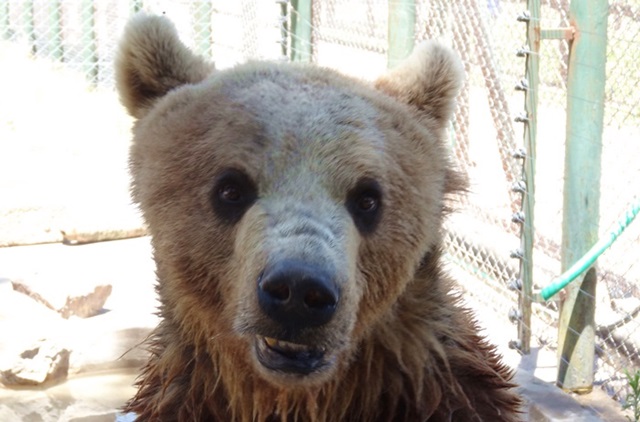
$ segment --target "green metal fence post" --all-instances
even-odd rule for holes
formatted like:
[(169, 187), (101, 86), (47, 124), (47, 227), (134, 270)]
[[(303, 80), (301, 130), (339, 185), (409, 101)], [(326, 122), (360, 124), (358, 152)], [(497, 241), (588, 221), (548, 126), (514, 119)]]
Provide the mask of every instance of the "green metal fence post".
[(132, 0), (130, 3), (130, 11), (132, 15), (137, 13), (143, 9), (143, 1), (141, 0)]
[(36, 37), (35, 32), (34, 9), (34, 4), (33, 0), (25, 0), (24, 5), (24, 23), (25, 33), (26, 37), (31, 49), (32, 54), (37, 54)]
[(50, 51), (51, 57), (61, 62), (65, 61), (64, 60), (63, 34), (62, 29), (62, 5), (60, 0), (56, 0), (50, 2), (50, 24), (49, 31)]
[(4, 1), (0, 6), (0, 36), (4, 39), (10, 39), (10, 1)]
[(82, 12), (83, 36), (83, 48), (82, 52), (83, 56), (83, 65), (85, 68), (85, 75), (91, 84), (97, 84), (98, 80), (98, 74), (99, 70), (98, 65), (98, 58), (96, 38), (95, 27), (95, 9), (94, 0), (84, 0), (81, 7)]
[(210, 0), (205, 0), (194, 4), (195, 28), (195, 35), (197, 38), (198, 53), (207, 57), (210, 57), (211, 53), (212, 39), (211, 40), (212, 32), (211, 24), (213, 9), (212, 4)]
[[(562, 271), (566, 270), (577, 260), (585, 254), (598, 239), (601, 155), (604, 106), (608, 5), (607, 0), (573, 0), (570, 7), (570, 20), (573, 24), (575, 33), (570, 49), (567, 86), (567, 111), (562, 244)], [(568, 286), (565, 299), (561, 304), (558, 341), (559, 365), (557, 385), (565, 390), (580, 393), (590, 392), (592, 388), (595, 345), (595, 327), (594, 320), (596, 283), (597, 277), (595, 268), (591, 268), (582, 279)]]
[(287, 59), (288, 45), (288, 13), (288, 0), (279, 0), (280, 8), (280, 23), (281, 37), (280, 41), (282, 58)]
[(524, 133), (524, 143), (525, 151), (522, 176), (524, 191), (522, 195), (522, 208), (523, 218), (521, 230), (521, 243), (520, 250), (521, 254), (519, 274), (520, 274), (521, 288), (518, 300), (519, 304), (518, 335), (520, 352), (527, 354), (530, 352), (531, 326), (531, 320), (533, 296), (533, 246), (534, 234), (535, 180), (536, 158), (537, 114), (539, 75), (540, 28), (540, 0), (528, 0), (528, 16), (523, 17), (527, 24), (527, 38), (528, 48), (526, 53), (526, 67), (525, 82), (523, 87), (525, 94), (525, 109), (526, 115), (517, 120), (525, 124)]
[(408, 56), (412, 52), (415, 41), (415, 33), (416, 11), (415, 0), (394, 0), (389, 2), (388, 25), (388, 38), (389, 42), (388, 55), (388, 67), (392, 68)]
[(312, 0), (291, 0), (292, 11), (291, 22), (291, 61), (311, 62), (312, 57)]

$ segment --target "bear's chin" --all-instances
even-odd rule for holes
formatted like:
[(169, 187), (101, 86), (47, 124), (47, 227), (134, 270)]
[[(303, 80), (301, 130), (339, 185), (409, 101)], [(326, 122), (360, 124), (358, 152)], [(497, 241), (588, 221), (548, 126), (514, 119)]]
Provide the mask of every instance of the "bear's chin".
[(253, 352), (258, 370), (266, 380), (276, 384), (290, 387), (295, 384), (302, 385), (316, 385), (324, 382), (331, 377), (335, 370), (336, 355), (325, 349), (278, 340), (270, 337), (256, 336), (253, 345)]

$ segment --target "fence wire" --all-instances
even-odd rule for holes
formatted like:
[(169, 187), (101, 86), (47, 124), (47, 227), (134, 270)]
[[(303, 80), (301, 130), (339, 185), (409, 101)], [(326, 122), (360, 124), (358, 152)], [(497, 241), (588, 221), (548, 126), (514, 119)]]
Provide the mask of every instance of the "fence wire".
[[(524, 109), (523, 95), (514, 88), (524, 76), (525, 64), (515, 53), (525, 45), (526, 26), (515, 18), (527, 9), (525, 0), (416, 0), (416, 41), (437, 37), (452, 46), (462, 58), (467, 75), (455, 113), (452, 135), (455, 153), (473, 184), (460, 212), (449, 220), (447, 243), (452, 259), (491, 286), (496, 296), (486, 301), (486, 307), (507, 317), (503, 303), (517, 303), (517, 293), (508, 287), (517, 274), (518, 263), (508, 255), (519, 246), (520, 227), (512, 222), (512, 214), (520, 209), (520, 193), (514, 188), (520, 179), (521, 164), (512, 154), (522, 146), (523, 126), (513, 121)], [(289, 1), (242, 0), (234, 2), (222, 0), (199, 1), (137, 0), (0, 0), (0, 36), (3, 42), (23, 46), (32, 58), (70, 69), (85, 77), (90, 89), (113, 89), (113, 61), (116, 43), (129, 16), (140, 10), (166, 14), (175, 22), (182, 39), (196, 51), (213, 59), (221, 69), (251, 58), (285, 60), (291, 54), (291, 19), (296, 13)], [(640, 2), (636, 0), (615, 0), (609, 6), (605, 124), (603, 140), (600, 221), (599, 234), (604, 237), (638, 192), (640, 173), (640, 91), (636, 87), (640, 81), (640, 48), (636, 45), (640, 30)], [(548, 40), (542, 42), (539, 93), (534, 254), (533, 258), (535, 287), (540, 288), (560, 274), (566, 94), (569, 48), (567, 40)], [(598, 261), (596, 383), (616, 398), (623, 399), (627, 394), (623, 371), (640, 369), (640, 263), (640, 223), (633, 224)], [(385, 70), (388, 47), (388, 0), (315, 0), (312, 9), (312, 61), (370, 80)], [(558, 303), (554, 301), (547, 304), (535, 304), (531, 330), (539, 347), (557, 349)], [(542, 28), (569, 27), (569, 0), (542, 0)]]

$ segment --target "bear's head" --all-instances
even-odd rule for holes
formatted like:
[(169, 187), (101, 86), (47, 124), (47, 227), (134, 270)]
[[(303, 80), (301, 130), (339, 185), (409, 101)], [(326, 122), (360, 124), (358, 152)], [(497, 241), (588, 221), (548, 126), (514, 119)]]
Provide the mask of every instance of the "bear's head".
[(410, 282), (423, 257), (438, 246), (446, 194), (458, 186), (459, 176), (453, 171), (444, 137), (462, 77), (461, 65), (453, 53), (436, 43), (422, 43), (406, 61), (373, 83), (355, 80), (328, 69), (305, 65), (252, 62), (226, 70), (217, 70), (189, 51), (179, 40), (171, 23), (163, 17), (139, 16), (128, 25), (117, 61), (117, 85), (124, 105), (136, 119), (130, 162), (134, 198), (142, 210), (152, 237), (157, 266), (162, 318), (178, 334), (176, 341), (226, 353), (273, 384), (282, 386), (319, 385), (352, 359), (359, 341), (390, 313)]

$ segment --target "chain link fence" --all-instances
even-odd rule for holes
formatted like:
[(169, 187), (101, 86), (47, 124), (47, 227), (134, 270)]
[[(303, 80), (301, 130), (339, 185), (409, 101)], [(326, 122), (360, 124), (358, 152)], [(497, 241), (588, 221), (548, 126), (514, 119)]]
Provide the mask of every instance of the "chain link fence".
[[(515, 121), (524, 109), (523, 95), (515, 86), (521, 86), (526, 64), (516, 53), (526, 47), (526, 26), (516, 18), (527, 9), (525, 0), (415, 0), (415, 41), (437, 37), (452, 46), (463, 60), (467, 76), (452, 123), (451, 140), (462, 167), (468, 172), (472, 185), (460, 211), (449, 220), (448, 250), (452, 261), (483, 281), (493, 294), (484, 298), (486, 307), (508, 318), (506, 310), (517, 302), (518, 292), (511, 288), (518, 275), (518, 261), (509, 257), (519, 245), (520, 226), (511, 220), (520, 207), (521, 162), (512, 154), (522, 148), (523, 125)], [(116, 43), (129, 16), (140, 10), (166, 14), (175, 22), (184, 41), (196, 51), (212, 58), (220, 69), (251, 58), (287, 61), (295, 47), (292, 19), (298, 16), (290, 1), (244, 0), (240, 1), (92, 0), (0, 0), (0, 35), (4, 48), (19, 46), (46, 72), (55, 72), (62, 67), (85, 77), (87, 92), (110, 92), (107, 101), (114, 101), (112, 66)], [(640, 91), (635, 87), (640, 81), (640, 49), (636, 43), (640, 30), (640, 0), (615, 0), (609, 6), (605, 124), (603, 140), (599, 235), (606, 236), (631, 202), (637, 199), (640, 174)], [(534, 255), (534, 281), (538, 289), (560, 274), (564, 163), (569, 42), (565, 40), (544, 40), (540, 49), (540, 85), (539, 92)], [(624, 371), (640, 369), (640, 322), (640, 223), (630, 226), (598, 262), (596, 372), (596, 383), (618, 399), (626, 397)], [(389, 2), (385, 0), (314, 0), (309, 22), (311, 26), (312, 62), (371, 80), (386, 69), (388, 48)], [(537, 347), (555, 350), (557, 342), (558, 303), (535, 303), (531, 329)], [(541, 27), (548, 28), (569, 27), (569, 0), (542, 0)], [(0, 127), (0, 133), (15, 134), (15, 128), (9, 131)], [(16, 123), (0, 120), (5, 127)]]
[[(603, 138), (600, 227), (600, 236), (607, 236), (632, 202), (640, 199), (638, 180), (640, 176), (640, 144), (637, 140), (640, 133), (640, 92), (635, 88), (640, 81), (640, 70), (637, 65), (640, 55), (636, 41), (640, 30), (640, 3), (636, 0), (611, 2), (609, 11), (608, 34), (605, 122)], [(598, 357), (595, 382), (603, 386), (610, 394), (619, 399), (624, 399), (629, 392), (624, 371), (632, 373), (640, 369), (640, 265), (638, 257), (640, 252), (640, 225), (636, 222), (625, 231), (599, 261), (599, 299), (596, 306), (597, 337), (596, 352)]]

